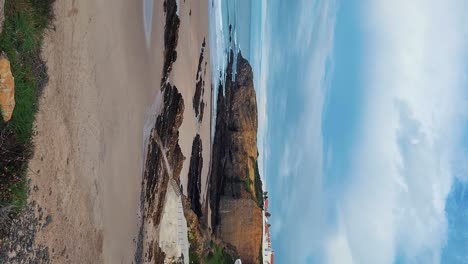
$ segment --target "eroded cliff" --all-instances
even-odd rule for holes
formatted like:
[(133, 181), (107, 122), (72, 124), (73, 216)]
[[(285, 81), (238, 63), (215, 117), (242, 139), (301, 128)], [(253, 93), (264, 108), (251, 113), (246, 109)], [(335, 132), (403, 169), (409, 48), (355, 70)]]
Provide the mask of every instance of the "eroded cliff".
[(261, 181), (255, 179), (259, 177), (256, 167), (258, 153), (257, 148), (257, 131), (258, 125), (256, 96), (253, 81), (253, 73), (248, 61), (243, 58), (241, 53), (237, 53), (237, 62), (235, 78), (233, 78), (234, 54), (231, 50), (224, 88), (220, 87), (217, 100), (218, 104), (216, 122), (216, 129), (214, 141), (210, 182), (210, 205), (212, 213), (211, 221), (215, 236), (236, 248), (238, 254), (244, 263), (260, 263), (259, 255), (262, 237), (262, 220), (261, 197), (256, 190), (261, 189)]

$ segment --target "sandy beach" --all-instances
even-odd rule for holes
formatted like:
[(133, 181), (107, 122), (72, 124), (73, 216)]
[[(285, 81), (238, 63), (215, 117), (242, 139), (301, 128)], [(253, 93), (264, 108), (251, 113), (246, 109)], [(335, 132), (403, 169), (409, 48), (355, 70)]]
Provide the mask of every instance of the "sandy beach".
[[(180, 175), (180, 182), (182, 186), (182, 194), (187, 195), (188, 177), (193, 140), (198, 133), (201, 137), (203, 142), (203, 159), (201, 203), (205, 202), (206, 192), (206, 187), (208, 180), (209, 164), (211, 156), (210, 128), (211, 112), (211, 80), (208, 38), (208, 1), (178, 1), (180, 5), (177, 12), (180, 22), (178, 33), (177, 58), (173, 64), (171, 72), (167, 81), (176, 86), (184, 101), (183, 121), (179, 131), (179, 142), (182, 153), (185, 158)], [(154, 230), (151, 223), (147, 223), (144, 229), (145, 242), (144, 251), (148, 251), (151, 244), (156, 240), (165, 253), (167, 259), (176, 259), (182, 255), (188, 256), (187, 225), (183, 214), (181, 198), (175, 194), (173, 186), (169, 186), (165, 198), (165, 204), (163, 209), (162, 220), (159, 227)], [(152, 27), (149, 45), (150, 49), (151, 80), (153, 84), (159, 84), (161, 79), (164, 45), (163, 41), (165, 18), (162, 8), (164, 0), (156, 0), (154, 4)], [(202, 50), (204, 55), (201, 65), (201, 75), (204, 81), (204, 92), (202, 98), (205, 105), (204, 112), (204, 117), (201, 121), (194, 112), (193, 102), (198, 74), (198, 68)], [(157, 91), (155, 102), (156, 111), (149, 111), (147, 121), (156, 119), (151, 114), (160, 114), (161, 95)], [(150, 129), (146, 127), (145, 137), (149, 137)], [(206, 46), (202, 49), (204, 39)]]
[[(208, 10), (207, 1), (188, 1), (184, 4), (181, 0), (181, 6), (179, 12), (181, 21), (181, 25), (179, 31), (178, 58), (174, 65), (174, 69), (171, 76), (175, 85), (179, 87), (184, 99), (187, 102), (184, 114), (184, 121), (180, 129), (181, 133), (180, 143), (183, 154), (187, 159), (185, 160), (181, 175), (181, 180), (184, 190), (187, 190), (188, 172), (193, 140), (197, 133), (201, 135), (204, 148), (203, 153), (204, 161), (202, 175), (202, 190), (205, 190), (206, 182), (206, 176), (208, 173), (208, 166), (210, 151), (209, 145), (210, 139), (210, 129), (211, 89), (210, 66), (209, 55), (210, 53), (208, 43), (204, 52), (206, 64), (206, 73), (204, 78), (205, 84), (205, 91), (204, 98), (206, 115), (201, 124), (199, 124), (192, 106), (192, 102), (195, 91), (195, 84), (199, 57), (204, 39), (208, 42)], [(205, 64), (202, 62), (202, 72), (205, 72)], [(205, 197), (204, 192), (200, 197)]]
[[(158, 105), (154, 104), (160, 94), (160, 82), (162, 69), (164, 20), (163, 0), (155, 0), (154, 4), (152, 29), (149, 43), (145, 41), (142, 1), (130, 2), (121, 0), (81, 1), (57, 1), (54, 5), (56, 19), (54, 25), (45, 38), (43, 56), (48, 66), (50, 80), (41, 98), (36, 123), (35, 150), (28, 175), (31, 180), (31, 192), (29, 201), (34, 203), (37, 216), (41, 215), (48, 216), (48, 224), (43, 228), (38, 229), (34, 243), (48, 248), (51, 261), (55, 263), (132, 263), (135, 251), (135, 239), (139, 226), (139, 213), (143, 158), (145, 124)], [(207, 63), (204, 98), (206, 115), (200, 125), (197, 120), (192, 107), (200, 49), (204, 38), (208, 41), (208, 28), (207, 3), (186, 0), (180, 2), (179, 13), (181, 22), (178, 49), (178, 58), (170, 79), (179, 89), (185, 101), (184, 121), (180, 130), (180, 145), (185, 158), (181, 178), (183, 189), (187, 190), (187, 176), (193, 137), (199, 132), (204, 143), (203, 153), (204, 161), (202, 182), (205, 190), (210, 156), (210, 136), (211, 88), (208, 50), (205, 51)]]
[(30, 164), (31, 185), (39, 187), (32, 193), (29, 200), (36, 202), (53, 221), (36, 235), (36, 243), (49, 246), (52, 262), (62, 263), (66, 260), (73, 263), (130, 263), (133, 256), (133, 239), (137, 230), (136, 217), (141, 180), (142, 149), (142, 131), (145, 110), (155, 89), (151, 87), (149, 80), (142, 22), (142, 7), (138, 4), (131, 4), (124, 1), (56, 1), (55, 8), (56, 20), (52, 31), (46, 36), (43, 55), (49, 69), (50, 80), (41, 99), (36, 124), (38, 133), (34, 139), (36, 147), (34, 156)]

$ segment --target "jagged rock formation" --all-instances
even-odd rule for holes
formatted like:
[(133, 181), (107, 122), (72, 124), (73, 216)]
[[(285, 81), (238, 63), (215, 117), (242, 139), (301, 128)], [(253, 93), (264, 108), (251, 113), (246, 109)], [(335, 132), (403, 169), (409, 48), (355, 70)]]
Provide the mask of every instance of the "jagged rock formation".
[(202, 209), (200, 200), (201, 186), (201, 175), (203, 166), (202, 147), (202, 142), (201, 138), (199, 134), (197, 134), (193, 141), (192, 148), (190, 164), (188, 178), (188, 187), (187, 194), (189, 199), (191, 203), (191, 209), (194, 211), (198, 218), (202, 218)]
[(205, 61), (204, 65), (204, 69), (202, 73), (202, 67), (204, 59), (204, 55), (206, 43), (205, 39), (204, 39), (202, 44), (198, 65), (196, 77), (196, 84), (194, 96), (193, 101), (193, 107), (195, 111), (195, 114), (198, 119), (199, 122), (202, 122), (203, 118), (205, 104), (203, 100), (204, 93), (205, 87), (205, 83), (204, 79), (206, 75), (207, 62)]
[(183, 155), (179, 143), (179, 129), (183, 121), (184, 101), (176, 86), (172, 85), (168, 79), (173, 65), (177, 58), (177, 54), (176, 50), (178, 42), (178, 34), (180, 22), (177, 12), (177, 4), (175, 0), (164, 0), (164, 9), (166, 13), (166, 20), (164, 36), (165, 49), (164, 54), (163, 76), (161, 82), (161, 90), (163, 97), (163, 107), (160, 114), (157, 118), (148, 141), (148, 146), (145, 163), (145, 169), (143, 177), (141, 202), (142, 204), (142, 221), (137, 242), (137, 249), (135, 255), (135, 263), (162, 263), (166, 261), (166, 256), (158, 243), (158, 238), (160, 226), (163, 215), (163, 210), (166, 199), (167, 189), (172, 186), (180, 193), (180, 175), (185, 157)]
[[(144, 176), (145, 186), (145, 203), (148, 207), (145, 207), (145, 216), (151, 216), (156, 226), (160, 223), (164, 197), (161, 192), (165, 193), (169, 180), (173, 177), (178, 180), (182, 168), (184, 157), (182, 153), (178, 142), (179, 136), (179, 128), (182, 123), (184, 107), (184, 102), (181, 95), (175, 86), (167, 84), (164, 90), (164, 107), (162, 113), (158, 116), (155, 127), (150, 137)], [(161, 153), (163, 148), (166, 153)], [(165, 167), (169, 164), (169, 168)], [(167, 165), (165, 163), (167, 158)]]
[(163, 74), (161, 82), (161, 87), (166, 82), (172, 69), (172, 64), (176, 61), (177, 57), (177, 52), (176, 50), (178, 42), (178, 33), (180, 24), (180, 20), (177, 14), (177, 2), (174, 0), (165, 0), (163, 5), (166, 16), (164, 39), (165, 50), (164, 51), (164, 57)]
[(145, 169), (143, 181), (143, 223), (140, 232), (138, 247), (136, 257), (136, 263), (141, 263), (142, 259), (145, 263), (161, 263), (160, 260), (164, 258), (164, 253), (158, 245), (158, 237), (165, 201), (167, 189), (171, 187), (171, 180), (180, 186), (180, 181), (179, 177), (185, 157), (183, 155), (179, 143), (179, 128), (183, 121), (184, 102), (181, 95), (175, 86), (168, 83), (163, 87), (164, 99), (164, 106), (162, 112), (158, 117), (149, 139), (149, 144), (146, 159)]
[(8, 122), (11, 119), (15, 105), (15, 92), (14, 79), (11, 70), (9, 61), (5, 53), (2, 52), (0, 55), (0, 109), (4, 122)]
[(257, 129), (258, 125), (256, 96), (253, 84), (253, 75), (251, 67), (247, 61), (242, 56), (240, 52), (237, 56), (236, 80), (232, 80), (234, 55), (231, 50), (229, 64), (226, 72), (224, 94), (221, 87), (218, 95), (216, 129), (213, 148), (211, 173), (209, 191), (212, 216), (212, 223), (216, 237), (234, 246), (243, 263), (260, 263), (259, 255), (262, 237), (262, 211), (257, 202), (256, 191), (255, 170), (257, 155)]

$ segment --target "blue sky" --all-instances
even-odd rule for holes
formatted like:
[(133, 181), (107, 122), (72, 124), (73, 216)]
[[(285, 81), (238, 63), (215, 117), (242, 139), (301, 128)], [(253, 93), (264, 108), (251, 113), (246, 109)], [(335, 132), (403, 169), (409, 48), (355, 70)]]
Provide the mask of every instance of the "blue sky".
[(262, 171), (270, 194), (272, 233), (277, 263), (468, 263), (468, 181), (467, 78), (468, 2), (461, 0), (393, 0), (369, 0), (339, 1), (303, 0), (293, 1), (269, 0), (256, 2), (252, 10), (250, 56), (254, 71), (259, 104), (259, 145), (262, 161)]

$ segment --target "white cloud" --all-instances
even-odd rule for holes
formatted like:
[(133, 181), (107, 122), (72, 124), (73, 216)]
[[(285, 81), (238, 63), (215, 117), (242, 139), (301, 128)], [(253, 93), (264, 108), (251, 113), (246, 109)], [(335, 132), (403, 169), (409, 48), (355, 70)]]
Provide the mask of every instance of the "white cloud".
[(338, 246), (331, 247), (329, 254), (339, 256), (352, 256), (355, 263), (393, 263), (397, 257), (422, 263), (440, 263), (441, 251), (446, 239), (447, 223), (445, 212), (445, 201), (450, 190), (454, 174), (453, 167), (463, 115), (465, 93), (467, 33), (467, 4), (462, 0), (371, 0), (363, 2), (367, 40), (365, 63), (363, 70), (366, 93), (364, 116), (357, 141), (351, 174), (351, 182), (339, 203), (339, 215), (346, 231), (338, 234)]
[[(332, 236), (326, 244), (325, 246), (326, 250), (326, 263), (333, 264), (353, 264), (353, 260), (349, 246), (348, 242), (342, 229), (341, 232), (337, 234)], [(336, 252), (340, 252), (340, 254), (336, 254)]]
[[(296, 39), (292, 40), (291, 46), (286, 47), (297, 53), (305, 63), (300, 65), (302, 74), (298, 83), (305, 85), (302, 87), (305, 104), (304, 112), (299, 114), (299, 125), (289, 137), (285, 138), (285, 151), (282, 156), (282, 165), (279, 174), (284, 176), (277, 179), (276, 186), (278, 186), (282, 204), (278, 206), (281, 210), (281, 229), (274, 229), (288, 242), (278, 246), (282, 253), (288, 257), (288, 263), (303, 263), (309, 257), (317, 253), (316, 249), (320, 248), (326, 231), (325, 196), (322, 186), (324, 163), (326, 159), (323, 154), (323, 147), (321, 127), (326, 94), (329, 86), (329, 73), (327, 66), (331, 59), (333, 48), (333, 40), (336, 16), (336, 8), (335, 1), (312, 1), (304, 0), (299, 4), (301, 13), (297, 16), (298, 22)], [(278, 66), (286, 62), (277, 61)], [(316, 15), (310, 14), (313, 9)]]
[(271, 43), (270, 32), (267, 26), (266, 20), (267, 16), (267, 9), (268, 7), (267, 0), (262, 0), (262, 7), (261, 14), (262, 18), (261, 23), (261, 32), (262, 36), (260, 37), (262, 45), (260, 51), (255, 53), (258, 54), (254, 60), (256, 64), (258, 60), (261, 68), (257, 69), (260, 75), (258, 80), (254, 80), (257, 88), (258, 112), (258, 133), (259, 161), (259, 172), (262, 177), (263, 182), (266, 187), (267, 183), (266, 178), (265, 161), (267, 159), (268, 151), (268, 147), (265, 143), (266, 133), (266, 128), (268, 127), (267, 104), (267, 84), (269, 69), (269, 53), (270, 47), (269, 43)]

